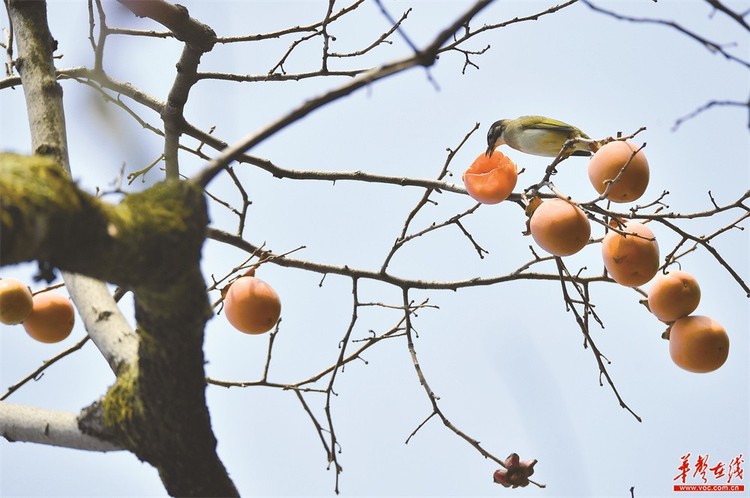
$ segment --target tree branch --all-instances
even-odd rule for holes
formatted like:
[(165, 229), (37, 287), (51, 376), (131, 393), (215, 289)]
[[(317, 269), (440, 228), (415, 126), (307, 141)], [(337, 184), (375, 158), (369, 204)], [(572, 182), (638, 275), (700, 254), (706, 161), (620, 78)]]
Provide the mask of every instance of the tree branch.
[(642, 18), (623, 15), (597, 6), (593, 4), (588, 0), (580, 0), (592, 10), (609, 16), (619, 20), (637, 23), (652, 24), (666, 26), (676, 30), (697, 42), (713, 53), (719, 53), (726, 59), (739, 64), (750, 69), (750, 62), (735, 56), (726, 51), (721, 45), (706, 38), (688, 29), (673, 21), (649, 18)]
[[(208, 220), (203, 192), (187, 182), (171, 181), (160, 183), (143, 192), (129, 195), (114, 208), (78, 190), (51, 159), (38, 156), (27, 157), (5, 154), (0, 156), (0, 190), (3, 194), (0, 217), (4, 237), (0, 241), (4, 264), (33, 259), (67, 270), (97, 277), (133, 288), (139, 339), (136, 365), (117, 361), (126, 354), (118, 348), (112, 359), (117, 375), (116, 382), (102, 399), (87, 409), (82, 428), (88, 433), (122, 446), (156, 467), (168, 492), (178, 496), (237, 496), (238, 492), (216, 452), (216, 443), (206, 405), (203, 342), (205, 324), (211, 313), (199, 264)], [(103, 319), (96, 308), (88, 320)], [(88, 294), (85, 287), (73, 291)]]
[(66, 287), (73, 301), (77, 303), (82, 303), (77, 309), (89, 336), (108, 362), (113, 372), (117, 373), (123, 364), (134, 364), (137, 358), (138, 337), (129, 325), (120, 311), (114, 299), (110, 294), (104, 282), (82, 275), (75, 275), (75, 278), (68, 278)]
[(416, 66), (429, 66), (434, 63), (440, 47), (463, 25), (489, 4), (493, 0), (479, 0), (449, 26), (438, 34), (424, 50), (410, 57), (389, 63), (362, 74), (350, 82), (313, 99), (307, 101), (297, 108), (265, 126), (260, 131), (251, 133), (234, 145), (226, 149), (191, 180), (199, 186), (204, 187), (227, 165), (238, 158), (245, 152), (286, 127), (325, 105), (379, 80)]
[[(33, 148), (36, 153), (51, 156), (70, 175), (65, 119), (62, 98), (62, 88), (56, 80), (56, 73), (53, 56), (55, 42), (48, 28), (45, 2), (27, 2), (16, 0), (10, 0), (8, 4), (9, 14), (13, 24), (18, 43), (19, 59), (16, 64), (22, 81), (30, 127)], [(95, 292), (77, 294), (73, 299), (78, 308), (85, 309), (92, 307), (93, 303), (102, 303), (111, 301), (111, 297), (104, 287), (98, 287)], [(124, 324), (124, 319), (117, 308), (112, 308), (113, 318)], [(64, 280), (74, 286), (76, 277), (68, 274), (63, 274)], [(109, 360), (115, 353), (104, 350), (103, 354)], [(112, 342), (99, 342), (96, 346), (112, 345)], [(112, 340), (116, 341), (119, 337), (113, 335)], [(35, 220), (30, 226), (38, 226)]]
[(191, 46), (198, 52), (206, 52), (211, 50), (216, 41), (216, 34), (210, 27), (191, 17), (188, 11), (184, 6), (177, 4), (171, 4), (163, 0), (117, 0), (137, 16), (150, 18), (168, 28), (178, 40), (182, 41)]
[(717, 10), (720, 11), (728, 16), (738, 23), (741, 27), (750, 32), (750, 24), (746, 21), (742, 15), (728, 8), (724, 4), (717, 0), (705, 0)]
[(180, 5), (173, 5), (161, 0), (118, 0), (139, 17), (149, 17), (166, 26), (172, 31), (177, 39), (186, 42), (177, 65), (177, 73), (165, 105), (162, 109), (161, 116), (164, 123), (165, 138), (164, 143), (164, 156), (167, 178), (179, 179), (179, 168), (178, 153), (180, 136), (182, 132), (184, 119), (183, 114), (191, 88), (198, 81), (197, 70), (202, 55), (212, 49), (216, 41), (216, 34), (210, 27), (190, 17), (186, 8)]
[(116, 451), (124, 449), (117, 445), (84, 433), (78, 427), (78, 417), (75, 413), (41, 409), (36, 407), (0, 402), (0, 433), (9, 442), (22, 441), (90, 451)]

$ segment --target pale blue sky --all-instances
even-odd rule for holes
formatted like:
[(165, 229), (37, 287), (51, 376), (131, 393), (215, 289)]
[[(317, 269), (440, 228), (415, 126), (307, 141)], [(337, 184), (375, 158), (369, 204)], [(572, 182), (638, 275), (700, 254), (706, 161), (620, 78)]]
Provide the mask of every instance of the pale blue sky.
[[(683, 268), (698, 278), (704, 295), (697, 311), (722, 322), (732, 339), (729, 360), (719, 371), (702, 376), (682, 371), (670, 362), (662, 325), (638, 303), (638, 293), (613, 285), (593, 285), (591, 291), (606, 330), (593, 329), (595, 342), (612, 363), (607, 367), (626, 403), (644, 419), (641, 424), (620, 406), (608, 386), (598, 387), (599, 370), (554, 282), (521, 282), (450, 292), (413, 291), (412, 297), (441, 307), (418, 313), (416, 347), (425, 374), (447, 418), (501, 459), (513, 452), (539, 460), (534, 478), (548, 487), (507, 490), (491, 482), (494, 464), (433, 419), (406, 446), (403, 441), (432, 410), (415, 374), (403, 339), (381, 343), (339, 375), (332, 410), (341, 447), (343, 495), (420, 496), (628, 497), (632, 485), (638, 498), (670, 496), (681, 454), (709, 454), (713, 462), (748, 454), (748, 301), (743, 291), (710, 255), (699, 249), (683, 259)], [(748, 189), (750, 154), (747, 110), (716, 107), (672, 131), (675, 120), (711, 100), (747, 100), (750, 72), (667, 27), (617, 22), (578, 4), (546, 18), (479, 35), (466, 48), (492, 47), (461, 75), (462, 55), (444, 54), (430, 72), (440, 88), (437, 92), (419, 68), (377, 83), (316, 112), (251, 151), (289, 169), (361, 171), (433, 179), (443, 165), (448, 147), (454, 148), (477, 121), (482, 125), (452, 162), (450, 182), (460, 183), (461, 173), (485, 147), (485, 130), (494, 120), (538, 113), (573, 123), (595, 138), (649, 127), (636, 141), (645, 142), (652, 175), (645, 202), (668, 190), (669, 211), (709, 210), (709, 189), (721, 205), (735, 199)], [(422, 190), (395, 186), (282, 180), (246, 165), (236, 168), (252, 199), (245, 238), (280, 253), (304, 245), (297, 258), (377, 270)], [(247, 496), (333, 495), (334, 478), (315, 430), (292, 393), (268, 389), (207, 389), (220, 454), (241, 492)], [(0, 494), (4, 496), (132, 496), (165, 494), (155, 471), (128, 453), (98, 454), (4, 441), (0, 443)], [(351, 281), (330, 275), (319, 288), (320, 275), (266, 265), (258, 275), (273, 285), (283, 299), (282, 331), (277, 340), (270, 379), (289, 383), (312, 374), (334, 361), (351, 314)], [(390, 271), (396, 275), (437, 281), (506, 274), (530, 259), (522, 211), (515, 205), (482, 206), (464, 225), (490, 254), (481, 260), (457, 229), (443, 229), (407, 245), (394, 259)], [(128, 172), (145, 166), (160, 154), (160, 140), (117, 111), (108, 122), (95, 111), (97, 99), (86, 86), (63, 82), (73, 174), (85, 188), (108, 187), (125, 161)], [(243, 84), (204, 81), (194, 88), (186, 112), (189, 121), (231, 142), (346, 79), (271, 84)], [(106, 364), (91, 344), (9, 398), (10, 402), (77, 411), (99, 397), (114, 380)], [(184, 2), (192, 14), (223, 36), (266, 31), (320, 20), (327, 2)], [(172, 80), (181, 45), (173, 41), (111, 37), (104, 68), (163, 100)], [(601, 5), (634, 15), (673, 19), (720, 44), (739, 43), (730, 53), (748, 58), (748, 34), (700, 1), (600, 1)], [(206, 340), (207, 374), (223, 380), (255, 380), (262, 371), (268, 339), (237, 334), (220, 315), (209, 323)], [(32, 342), (19, 327), (3, 327), (0, 336), (0, 393), (86, 333), (79, 327), (59, 346)], [(48, 9), (65, 67), (92, 63), (85, 2), (51, 1)], [(202, 69), (257, 74), (267, 71), (294, 38), (267, 45), (218, 46), (203, 59)], [(464, 10), (467, 1), (387, 1), (393, 16), (414, 5), (404, 29), (420, 47)], [(348, 21), (334, 26), (337, 52), (362, 48), (389, 26), (370, 0)], [(0, 91), (0, 149), (28, 152), (29, 142), (21, 89)], [(559, 189), (581, 201), (595, 198), (585, 173), (586, 159), (575, 158), (563, 164), (554, 180)], [(472, 207), (470, 197), (445, 192), (419, 214), (413, 226), (426, 227)], [(748, 282), (747, 231), (732, 230), (713, 244)], [(497, 1), (472, 24), (493, 23), (542, 10), (554, 2)], [(222, 275), (246, 255), (209, 241), (204, 254), (205, 276)], [(399, 321), (398, 313), (362, 309), (354, 337), (385, 331)], [(360, 300), (399, 304), (400, 291), (378, 283), (361, 281)], [(536, 182), (549, 160), (506, 151), (525, 171), (518, 188)], [(319, 63), (319, 43), (312, 43), (289, 58), (287, 71), (312, 71)], [(598, 244), (567, 260), (570, 268), (596, 274), (601, 268)], [(366, 57), (369, 65), (410, 53), (399, 37)], [(122, 14), (108, 1), (110, 25), (149, 28), (157, 26)], [(679, 224), (696, 234), (712, 233), (731, 218)], [(235, 221), (221, 207), (211, 206), (213, 225), (233, 230)], [(210, 185), (209, 191), (237, 200), (225, 174)], [(665, 255), (678, 239), (659, 225), (653, 228)], [(0, 275), (28, 278), (33, 266), (2, 268)], [(188, 175), (203, 164), (185, 155), (182, 164)], [(310, 405), (322, 416), (322, 400), (310, 394)], [(159, 126), (158, 115), (144, 111), (142, 117)]]

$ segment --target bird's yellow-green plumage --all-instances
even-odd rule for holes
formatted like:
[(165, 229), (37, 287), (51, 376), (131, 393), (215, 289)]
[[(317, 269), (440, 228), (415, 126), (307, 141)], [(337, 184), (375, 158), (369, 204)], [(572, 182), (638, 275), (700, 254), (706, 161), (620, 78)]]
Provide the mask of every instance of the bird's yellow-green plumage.
[[(487, 137), (488, 147), (487, 151), (488, 155), (498, 146), (505, 144), (524, 153), (541, 156), (554, 157), (558, 155), (566, 141), (572, 139), (581, 139), (590, 140), (590, 137), (578, 128), (561, 121), (541, 116), (522, 116), (518, 118), (498, 120), (490, 127)], [(588, 144), (582, 142), (574, 144), (572, 151), (572, 155), (590, 155)]]

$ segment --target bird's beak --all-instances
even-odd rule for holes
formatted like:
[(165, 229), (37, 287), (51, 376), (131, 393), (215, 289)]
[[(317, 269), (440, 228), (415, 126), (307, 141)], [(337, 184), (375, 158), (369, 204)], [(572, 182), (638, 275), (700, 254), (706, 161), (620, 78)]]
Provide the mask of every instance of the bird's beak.
[(495, 147), (493, 146), (489, 146), (486, 151), (486, 156), (489, 157), (493, 154)]

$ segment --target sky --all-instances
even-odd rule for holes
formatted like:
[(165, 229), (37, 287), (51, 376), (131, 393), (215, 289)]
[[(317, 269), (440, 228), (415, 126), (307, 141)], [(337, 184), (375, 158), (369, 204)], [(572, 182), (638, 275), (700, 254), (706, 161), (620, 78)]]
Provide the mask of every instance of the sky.
[[(538, 461), (533, 478), (548, 487), (508, 490), (492, 482), (493, 464), (434, 418), (403, 444), (432, 410), (402, 339), (384, 340), (339, 374), (331, 409), (340, 445), (341, 494), (367, 496), (629, 497), (670, 497), (683, 455), (708, 455), (711, 465), (750, 453), (748, 367), (749, 306), (745, 292), (710, 254), (698, 248), (680, 261), (699, 281), (703, 297), (696, 313), (710, 316), (725, 326), (732, 342), (726, 365), (709, 375), (681, 371), (670, 361), (663, 325), (645, 310), (636, 291), (611, 284), (592, 285), (592, 299), (605, 326), (591, 331), (620, 394), (642, 423), (621, 407), (606, 382), (602, 388), (596, 363), (561, 295), (559, 282), (524, 281), (453, 291), (411, 291), (410, 298), (437, 306), (420, 311), (414, 322), (418, 360), (446, 418), (501, 459), (513, 452)], [(539, 113), (574, 124), (596, 139), (648, 127), (634, 141), (645, 145), (652, 178), (641, 204), (668, 192), (666, 211), (695, 212), (711, 209), (709, 191), (720, 205), (739, 199), (750, 183), (750, 144), (747, 109), (716, 106), (674, 129), (675, 121), (712, 100), (747, 100), (750, 72), (667, 25), (626, 23), (596, 13), (580, 3), (549, 16), (478, 35), (465, 48), (485, 51), (463, 73), (464, 54), (447, 53), (428, 72), (419, 67), (376, 83), (319, 110), (269, 138), (250, 152), (288, 169), (365, 172), (434, 180), (446, 159), (478, 122), (481, 126), (454, 155), (447, 182), (461, 184), (461, 174), (485, 148), (486, 130), (494, 120)], [(280, 179), (246, 164), (235, 168), (251, 199), (244, 238), (280, 253), (303, 247), (293, 256), (306, 260), (377, 271), (423, 191), (419, 188), (356, 182), (320, 182)], [(335, 478), (313, 425), (292, 393), (266, 388), (207, 388), (207, 395), (220, 455), (244, 496), (332, 496)], [(265, 264), (257, 273), (280, 293), (284, 309), (268, 379), (286, 383), (305, 378), (334, 362), (351, 316), (351, 280)], [(100, 454), (0, 441), (0, 496), (165, 496), (156, 471), (126, 452)], [(489, 253), (481, 260), (466, 237), (453, 226), (415, 239), (397, 252), (388, 271), (397, 276), (445, 281), (507, 274), (531, 259), (522, 210), (512, 203), (480, 207), (463, 225)], [(88, 191), (111, 189), (123, 163), (127, 174), (152, 162), (161, 154), (161, 141), (81, 84), (66, 80), (63, 84), (73, 177)], [(192, 90), (186, 111), (187, 120), (231, 143), (347, 79), (326, 78), (280, 83), (201, 82)], [(9, 397), (7, 401), (76, 412), (102, 395), (115, 379), (93, 345), (88, 344)], [(327, 1), (236, 2), (183, 1), (193, 15), (223, 36), (266, 32), (320, 20)], [(167, 97), (181, 48), (175, 40), (110, 37), (104, 66), (113, 78), (129, 82), (161, 100)], [(701, 1), (597, 1), (622, 14), (672, 20), (747, 59), (748, 33)], [(209, 377), (231, 381), (256, 380), (263, 371), (269, 337), (239, 334), (220, 315), (208, 322), (205, 347)], [(69, 339), (57, 345), (36, 344), (18, 327), (0, 326), (0, 393), (85, 335), (79, 324)], [(93, 64), (85, 2), (49, 1), (51, 28), (59, 44), (58, 68)], [(264, 43), (218, 46), (202, 59), (201, 70), (263, 75), (296, 39), (291, 37)], [(464, 11), (466, 1), (385, 1), (394, 17), (412, 6), (403, 31), (420, 48)], [(351, 18), (332, 26), (333, 49), (343, 53), (367, 46), (390, 26), (373, 1), (367, 1)], [(21, 89), (0, 91), (0, 151), (30, 152), (30, 142)], [(470, 197), (443, 191), (413, 220), (417, 231), (473, 207)], [(711, 243), (746, 282), (750, 281), (747, 231), (733, 229)], [(595, 198), (581, 157), (562, 163), (553, 183), (580, 202)], [(500, 22), (544, 10), (555, 2), (498, 1), (483, 11), (471, 26)], [(208, 241), (202, 262), (205, 277), (222, 276), (248, 256), (241, 251)], [(401, 318), (396, 310), (362, 308), (352, 337), (362, 338), (392, 328)], [(290, 72), (314, 71), (320, 65), (320, 42), (310, 41), (293, 52), (284, 67)], [(400, 305), (400, 289), (364, 279), (359, 285), (359, 301)], [(411, 53), (403, 39), (396, 36), (368, 54), (358, 64), (374, 66)], [(505, 150), (524, 169), (518, 188), (538, 180), (550, 160)], [(565, 260), (568, 267), (592, 276), (601, 271), (599, 244)], [(110, 26), (159, 29), (152, 21), (137, 19), (108, 0), (105, 4)], [(680, 220), (679, 226), (697, 235), (710, 234), (741, 214), (716, 219)], [(237, 218), (220, 205), (210, 205), (212, 226), (234, 232)], [(239, 196), (226, 174), (208, 186), (211, 193), (236, 204)], [(32, 280), (33, 264), (0, 268), (0, 276)], [(658, 224), (654, 229), (664, 256), (680, 239)], [(188, 176), (203, 167), (200, 159), (184, 154), (180, 165)], [(154, 170), (128, 189), (144, 189), (161, 178)], [(312, 393), (307, 398), (316, 414), (323, 417), (323, 400)], [(149, 110), (137, 111), (156, 127), (160, 118)], [(126, 297), (121, 307), (132, 324), (132, 302)], [(354, 61), (331, 61), (332, 67), (351, 68)], [(682, 491), (678, 497), (707, 495)]]

